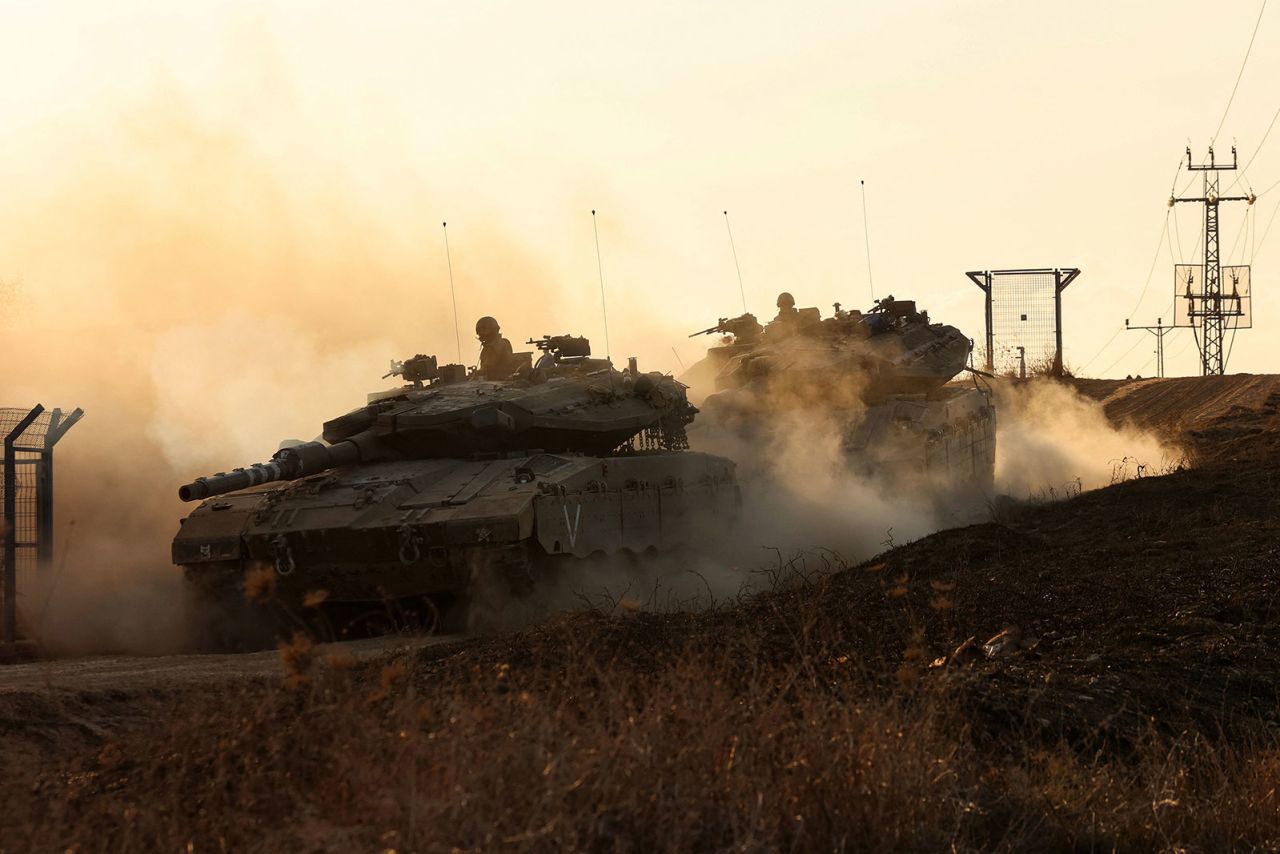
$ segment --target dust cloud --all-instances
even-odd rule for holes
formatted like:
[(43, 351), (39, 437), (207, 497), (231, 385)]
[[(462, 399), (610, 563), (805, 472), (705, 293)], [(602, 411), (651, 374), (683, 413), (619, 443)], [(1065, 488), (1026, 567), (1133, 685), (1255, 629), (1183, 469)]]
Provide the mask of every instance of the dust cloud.
[(1131, 426), (1118, 426), (1107, 419), (1100, 403), (1082, 395), (1068, 385), (1045, 379), (1035, 379), (1022, 384), (1000, 381), (994, 387), (998, 415), (996, 489), (1016, 499), (1049, 499), (1097, 488), (1134, 477), (1164, 473), (1180, 465), (1185, 457), (1181, 450), (1150, 432)]
[[(52, 568), (23, 587), (23, 623), (55, 652), (167, 652), (186, 645), (191, 621), (178, 570), (169, 562), (169, 542), (189, 507), (176, 500), (176, 486), (196, 476), (266, 459), (283, 439), (315, 437), (323, 420), (363, 404), (365, 392), (381, 387), (389, 359), (437, 351), (443, 363), (456, 357), (452, 307), (442, 245), (421, 235), (437, 236), (440, 222), (423, 223), (416, 190), (374, 197), (316, 161), (304, 180), (306, 152), (275, 153), (171, 97), (159, 96), (96, 123), (66, 127), (38, 164), (7, 164), (11, 200), (0, 231), (0, 355), (4, 405), (82, 407), (87, 414), (57, 448), (57, 554)], [(473, 315), (499, 305), (513, 332), (550, 327), (558, 290), (536, 256), (501, 235), (473, 223), (454, 247), (455, 278), (463, 303), (462, 361), (474, 362)]]
[[(305, 146), (268, 145), (250, 129), (208, 117), (192, 104), (164, 92), (88, 117), (65, 117), (33, 150), (0, 163), (10, 203), (0, 214), (0, 354), (4, 405), (82, 406), (87, 416), (58, 446), (57, 556), (45, 576), (23, 588), (23, 621), (49, 648), (62, 652), (169, 652), (188, 644), (193, 618), (168, 546), (187, 507), (176, 500), (176, 486), (196, 476), (266, 459), (284, 438), (313, 438), (324, 420), (361, 404), (391, 360), (422, 351), (454, 359), (453, 310), (437, 216), (430, 217), (432, 191), (419, 180), (374, 184)], [(742, 586), (742, 571), (803, 549), (831, 548), (854, 560), (955, 522), (927, 496), (855, 476), (840, 460), (840, 426), (790, 410), (769, 421), (764, 443), (746, 447), (694, 433), (696, 448), (727, 454), (742, 464), (746, 524), (741, 553), (689, 576), (685, 581), (730, 596)], [(462, 326), (462, 362), (474, 362), (473, 318), (498, 313), (513, 338), (566, 330), (566, 317), (584, 317), (579, 283), (563, 283), (548, 257), (491, 225), (481, 203), (462, 213), (468, 228), (453, 239), (453, 262)], [(1046, 391), (1002, 402), (1000, 484), (1015, 496), (1079, 476), (1088, 487), (1107, 483), (1112, 460), (1134, 454), (1160, 458), (1157, 443), (1107, 428), (1100, 415), (1072, 400), (1077, 416)], [(655, 365), (684, 324), (631, 310), (625, 318), (631, 340), (653, 342), (641, 361)]]
[[(829, 548), (851, 563), (944, 528), (989, 520), (993, 495), (959, 492), (926, 480), (911, 482), (863, 473), (850, 466), (841, 439), (861, 418), (855, 393), (847, 389), (835, 396), (821, 392), (807, 400), (794, 400), (791, 393), (757, 392), (746, 407), (738, 406), (726, 413), (709, 380), (715, 374), (701, 362), (682, 378), (693, 383), (690, 394), (703, 402), (703, 414), (689, 432), (694, 449), (722, 454), (738, 461), (744, 496), (744, 522), (738, 542), (742, 549), (773, 550), (790, 557)], [(999, 380), (992, 389), (997, 414), (995, 491), (1018, 500), (1053, 500), (1139, 476), (1162, 474), (1182, 464), (1183, 452), (1148, 431), (1109, 422), (1100, 404), (1062, 383), (1039, 379), (1021, 385)], [(750, 435), (742, 433), (743, 415), (762, 426)]]
[[(969, 520), (976, 508), (969, 500), (945, 505), (939, 485), (914, 478), (876, 476), (851, 465), (844, 439), (866, 414), (859, 387), (846, 381), (799, 384), (782, 375), (759, 378), (730, 393), (710, 395), (705, 383), (690, 390), (702, 402), (702, 414), (689, 431), (692, 449), (726, 456), (736, 461), (743, 494), (743, 517), (732, 554), (735, 566), (751, 569), (814, 562), (825, 567), (832, 557), (836, 563), (860, 561), (894, 545), (924, 536), (948, 524)], [(729, 574), (725, 584), (744, 583), (742, 571)], [(695, 364), (693, 378), (708, 373)]]

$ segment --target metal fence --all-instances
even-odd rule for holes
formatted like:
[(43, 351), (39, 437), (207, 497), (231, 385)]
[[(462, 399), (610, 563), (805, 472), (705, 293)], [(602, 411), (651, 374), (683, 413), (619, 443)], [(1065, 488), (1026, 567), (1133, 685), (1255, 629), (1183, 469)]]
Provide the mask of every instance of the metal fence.
[(1076, 268), (1051, 268), (972, 272), (965, 274), (986, 293), (985, 367), (993, 373), (1025, 376), (1036, 373), (1061, 374), (1062, 367), (1061, 292), (1080, 274)]
[(3, 473), (0, 477), (0, 498), (4, 513), (0, 529), (3, 539), (3, 583), (0, 587), (0, 602), (2, 606), (4, 641), (12, 643), (16, 635), (16, 601), (20, 587), (28, 583), (39, 565), (51, 559), (53, 544), (53, 446), (84, 414), (78, 409), (66, 415), (59, 408), (47, 412), (41, 405), (31, 409), (0, 408), (0, 437), (4, 443)]

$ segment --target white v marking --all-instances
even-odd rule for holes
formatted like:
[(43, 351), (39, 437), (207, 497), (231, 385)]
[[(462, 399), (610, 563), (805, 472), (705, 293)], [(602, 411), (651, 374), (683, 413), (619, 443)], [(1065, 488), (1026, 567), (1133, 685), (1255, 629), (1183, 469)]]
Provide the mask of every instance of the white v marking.
[(562, 507), (564, 515), (565, 523), (568, 534), (571, 549), (576, 547), (576, 540), (579, 529), (581, 513), (581, 504), (576, 506), (574, 521), (570, 524), (567, 505)]

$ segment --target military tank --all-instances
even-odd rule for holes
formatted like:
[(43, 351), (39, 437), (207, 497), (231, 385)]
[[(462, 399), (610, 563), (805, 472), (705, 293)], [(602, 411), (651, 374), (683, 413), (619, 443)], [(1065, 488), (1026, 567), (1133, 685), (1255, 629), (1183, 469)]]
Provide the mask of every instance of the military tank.
[(852, 469), (897, 481), (924, 478), (936, 485), (992, 487), (995, 461), (995, 411), (989, 390), (974, 372), (974, 384), (957, 384), (952, 381), (966, 369), (973, 343), (956, 327), (935, 323), (910, 300), (879, 299), (868, 312), (844, 310), (837, 302), (833, 316), (824, 319), (817, 308), (795, 309), (763, 327), (751, 314), (725, 319), (690, 336), (720, 334), (723, 339), (680, 379), (692, 383), (713, 384), (714, 392), (702, 403), (709, 417), (744, 434), (771, 432), (778, 413), (791, 410), (832, 416), (842, 433), (842, 446)]
[(682, 384), (663, 374), (639, 372), (634, 359), (620, 372), (607, 360), (591, 358), (588, 339), (557, 335), (531, 342), (543, 352), (536, 365), (522, 353), (510, 378), (495, 382), (424, 355), (393, 364), (391, 373), (409, 381), (403, 386), (369, 395), (368, 404), (324, 423), (321, 440), (284, 446), (268, 461), (194, 480), (179, 489), (181, 500), (203, 502), (182, 521), (171, 555), (197, 590), (223, 603), (239, 601), (246, 568), (269, 568), (277, 599), (295, 603), (314, 591), (325, 590), (326, 608), (346, 603), (420, 602), (496, 584), (519, 593), (565, 562), (690, 550), (731, 526), (741, 505), (733, 461), (688, 450), (686, 428), (696, 413)]

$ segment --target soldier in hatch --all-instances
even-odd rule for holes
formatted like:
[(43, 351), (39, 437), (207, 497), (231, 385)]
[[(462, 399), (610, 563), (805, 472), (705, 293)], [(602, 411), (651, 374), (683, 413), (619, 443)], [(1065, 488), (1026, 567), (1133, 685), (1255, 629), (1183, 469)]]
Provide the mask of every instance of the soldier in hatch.
[(513, 373), (516, 365), (511, 342), (501, 335), (500, 328), (497, 320), (489, 315), (479, 319), (476, 324), (476, 335), (482, 346), (479, 363), (479, 373), (483, 378), (493, 380), (505, 379)]
[(788, 292), (781, 292), (778, 297), (776, 303), (778, 309), (778, 313), (774, 320), (775, 323), (788, 323), (796, 321), (799, 315), (798, 311), (795, 306), (795, 301), (793, 296)]

